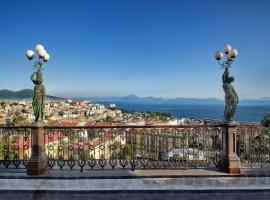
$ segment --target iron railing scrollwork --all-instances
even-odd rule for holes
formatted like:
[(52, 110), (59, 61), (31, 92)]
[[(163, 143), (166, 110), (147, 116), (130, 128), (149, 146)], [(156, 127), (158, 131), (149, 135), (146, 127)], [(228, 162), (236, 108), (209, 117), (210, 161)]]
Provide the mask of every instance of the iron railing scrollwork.
[(250, 126), (246, 125), (244, 126), (239, 126), (237, 130), (236, 139), (236, 152), (239, 157), (240, 158), (242, 167), (270, 167), (270, 129), (265, 127), (259, 126)]
[(31, 135), (31, 129), (27, 128), (22, 128), (11, 127), (7, 128), (0, 128), (0, 167), (3, 166), (6, 168), (8, 168), (12, 166), (16, 168), (24, 168), (27, 166), (31, 153), (32, 140)]
[[(76, 169), (81, 170), (127, 168), (132, 170), (137, 169), (176, 169), (199, 168), (218, 168), (221, 160), (220, 153), (225, 151), (224, 142), (224, 126), (220, 125), (194, 125), (192, 126), (91, 126), (69, 127), (58, 127), (46, 126), (42, 127), (45, 144), (44, 148), (45, 152), (48, 157), (48, 167), (51, 169)], [(270, 166), (270, 133), (269, 129), (264, 128), (259, 125), (240, 125), (237, 128), (235, 146), (235, 152), (240, 158), (242, 167), (265, 167)], [(31, 127), (8, 127), (2, 126), (0, 129), (0, 168), (26, 168), (31, 155), (32, 143)]]

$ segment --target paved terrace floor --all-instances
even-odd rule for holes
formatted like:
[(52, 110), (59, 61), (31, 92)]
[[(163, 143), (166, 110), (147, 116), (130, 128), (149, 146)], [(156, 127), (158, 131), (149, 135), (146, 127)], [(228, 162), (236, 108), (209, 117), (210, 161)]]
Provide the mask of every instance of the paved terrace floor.
[(213, 170), (199, 169), (177, 170), (137, 170), (133, 171), (120, 169), (110, 170), (84, 170), (82, 173), (77, 170), (50, 170), (44, 175), (36, 177), (27, 176), (24, 169), (7, 169), (9, 170), (0, 169), (0, 199), (9, 199), (13, 198), (26, 199), (74, 199), (78, 198), (83, 199), (123, 199), (127, 200), (140, 199), (150, 199), (161, 200), (174, 198), (181, 199), (261, 199), (270, 199), (270, 169), (244, 169), (241, 175), (231, 175)]

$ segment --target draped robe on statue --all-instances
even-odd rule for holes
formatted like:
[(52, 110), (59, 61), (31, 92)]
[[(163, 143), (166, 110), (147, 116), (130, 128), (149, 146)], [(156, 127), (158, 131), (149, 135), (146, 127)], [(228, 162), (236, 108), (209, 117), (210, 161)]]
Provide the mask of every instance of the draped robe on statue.
[(44, 105), (45, 89), (42, 83), (43, 82), (41, 70), (38, 70), (38, 72), (34, 72), (31, 77), (32, 82), (35, 84), (34, 91), (33, 100), (32, 104), (35, 117), (35, 122), (42, 122), (44, 118)]

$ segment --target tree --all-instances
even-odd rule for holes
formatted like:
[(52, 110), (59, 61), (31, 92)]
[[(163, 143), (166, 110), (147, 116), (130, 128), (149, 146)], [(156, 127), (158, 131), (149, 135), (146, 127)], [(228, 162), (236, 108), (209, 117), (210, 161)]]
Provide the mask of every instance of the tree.
[(0, 138), (0, 159), (3, 160), (4, 158), (4, 143), (2, 138)]
[(113, 122), (113, 118), (109, 116), (107, 116), (105, 120), (107, 122)]
[(132, 152), (131, 145), (130, 144), (126, 144), (122, 149), (122, 152), (120, 154), (120, 159), (131, 160), (131, 159), (132, 155), (131, 157)]
[(261, 121), (261, 124), (265, 127), (269, 128), (270, 126), (270, 113), (266, 113)]

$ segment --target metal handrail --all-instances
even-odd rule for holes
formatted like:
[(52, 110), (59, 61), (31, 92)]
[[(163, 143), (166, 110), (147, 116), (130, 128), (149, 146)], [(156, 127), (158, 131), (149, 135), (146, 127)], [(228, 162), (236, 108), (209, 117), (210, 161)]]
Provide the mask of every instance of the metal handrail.
[[(215, 124), (211, 125), (117, 125), (99, 126), (94, 125), (88, 126), (47, 126), (49, 125), (41, 126), (41, 127), (45, 129), (69, 129), (67, 128), (74, 129), (100, 129), (105, 128), (103, 129), (114, 128), (198, 128), (217, 127), (225, 127), (225, 125), (223, 124)], [(27, 126), (0, 126), (0, 129), (19, 128), (37, 128), (37, 126), (31, 125)]]

